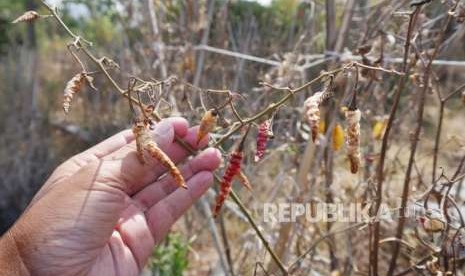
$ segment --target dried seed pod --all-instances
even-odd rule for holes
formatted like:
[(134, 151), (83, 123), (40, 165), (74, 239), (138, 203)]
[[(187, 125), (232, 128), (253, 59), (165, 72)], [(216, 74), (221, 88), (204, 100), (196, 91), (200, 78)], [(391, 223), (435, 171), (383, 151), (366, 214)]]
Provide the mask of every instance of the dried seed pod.
[(86, 74), (81, 72), (77, 74), (68, 82), (64, 91), (63, 108), (65, 113), (69, 113), (69, 110), (71, 106), (71, 103), (75, 94), (79, 93), (86, 79)]
[(199, 129), (197, 136), (197, 144), (211, 132), (213, 131), (217, 123), (218, 117), (218, 112), (214, 109), (209, 109), (204, 115), (201, 121)]
[(155, 159), (168, 169), (169, 173), (173, 178), (180, 188), (181, 187), (187, 189), (185, 181), (181, 173), (174, 163), (158, 146), (155, 141), (153, 141), (150, 131), (147, 124), (144, 120), (136, 120), (133, 126), (133, 132), (135, 136), (138, 157), (141, 163), (145, 164), (144, 152), (147, 151), (151, 157)]
[(247, 176), (241, 171), (234, 177), (242, 184), (242, 185), (250, 191), (252, 191), (252, 187), (250, 182)]
[(220, 190), (216, 199), (216, 204), (213, 212), (215, 217), (218, 215), (226, 199), (229, 195), (231, 190), (232, 181), (235, 176), (239, 174), (241, 167), (241, 163), (243, 158), (243, 154), (239, 149), (231, 154), (229, 163), (222, 180), (220, 184)]
[(340, 149), (344, 143), (345, 138), (344, 131), (341, 125), (340, 124), (336, 124), (332, 134), (332, 147), (334, 151), (336, 151), (340, 150)]
[(312, 136), (312, 140), (314, 143), (319, 133), (320, 117), (320, 111), (319, 107), (323, 100), (323, 92), (317, 92), (312, 96), (307, 99), (304, 104), (305, 112), (305, 117), (311, 129)]
[(347, 137), (346, 141), (347, 149), (347, 153), (350, 163), (351, 171), (353, 174), (357, 173), (360, 166), (360, 162), (361, 157), (360, 150), (360, 125), (361, 113), (359, 109), (352, 110), (349, 108), (345, 113), (346, 120), (347, 124), (347, 131), (346, 129)]
[(271, 128), (271, 120), (267, 120), (260, 124), (257, 137), (256, 146), (255, 162), (258, 162), (264, 158), (266, 150), (267, 144), (269, 138), (273, 137), (273, 134)]
[(25, 12), (23, 15), (22, 15), (16, 19), (12, 22), (14, 24), (22, 22), (32, 22), (40, 18), (40, 15), (35, 11), (31, 11), (33, 10)]

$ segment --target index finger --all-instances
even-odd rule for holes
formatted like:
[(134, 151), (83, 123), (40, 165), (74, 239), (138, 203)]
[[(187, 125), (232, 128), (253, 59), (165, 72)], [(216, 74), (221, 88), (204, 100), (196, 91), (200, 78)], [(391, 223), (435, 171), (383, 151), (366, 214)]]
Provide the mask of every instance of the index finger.
[[(135, 137), (131, 129), (127, 129), (105, 140), (81, 153), (74, 156), (58, 167), (48, 181), (49, 182), (54, 182), (54, 178), (58, 176), (61, 178), (70, 176), (77, 172), (78, 170), (92, 162), (99, 160), (115, 152), (134, 141)], [(171, 124), (174, 129), (174, 131), (178, 136), (183, 137), (187, 134), (188, 123), (184, 118), (172, 117), (174, 118), (164, 119)]]

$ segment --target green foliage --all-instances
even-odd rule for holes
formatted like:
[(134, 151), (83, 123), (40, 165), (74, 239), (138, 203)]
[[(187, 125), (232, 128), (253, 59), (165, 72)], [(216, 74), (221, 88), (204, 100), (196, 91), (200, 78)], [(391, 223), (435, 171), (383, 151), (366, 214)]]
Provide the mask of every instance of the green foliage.
[(167, 11), (166, 13), (167, 21), (172, 22), (176, 22), (179, 18), (183, 5), (182, 1), (178, 1), (180, 2), (168, 2), (168, 4), (166, 6)]
[(4, 0), (0, 0), (0, 14), (3, 16), (8, 15), (8, 16), (12, 14), (13, 11), (23, 11), (25, 4), (26, 1), (18, 1)]
[[(118, 37), (116, 36), (117, 28), (117, 22), (118, 12), (116, 6), (117, 1), (111, 0), (100, 0), (96, 1), (82, 0), (72, 1), (72, 4), (66, 5), (64, 10), (65, 14), (64, 18), (66, 23), (79, 32), (76, 32), (85, 34), (85, 38), (93, 42), (97, 45), (107, 45), (115, 42), (114, 39)], [(73, 14), (73, 10), (79, 10), (79, 16), (77, 19), (75, 14)]]
[(232, 18), (233, 22), (240, 22), (245, 18), (249, 16), (255, 17), (260, 24), (265, 25), (269, 24), (270, 22), (275, 25), (283, 27), (290, 25), (295, 14), (295, 12), (299, 4), (299, 0), (274, 0), (269, 7), (263, 6), (256, 2), (246, 1), (238, 1), (230, 6), (230, 14)]
[(6, 20), (2, 18), (0, 18), (0, 52), (1, 54), (4, 50), (5, 52), (5, 44), (6, 46), (9, 40), (7, 34), (9, 22)]
[[(26, 5), (26, 0), (16, 1), (4, 0), (0, 0), (0, 53), (4, 54), (10, 41), (12, 41), (15, 36), (11, 34), (13, 33), (11, 26), (12, 26), (11, 22), (20, 15), (24, 12)], [(15, 32), (18, 33), (18, 31)]]
[(88, 40), (92, 41), (98, 45), (105, 45), (110, 44), (114, 40), (115, 36), (115, 32), (116, 30), (114, 24), (109, 16), (102, 16), (102, 17), (91, 19), (86, 22), (83, 33), (85, 33)]
[(268, 10), (268, 8), (264, 7), (259, 4), (255, 2), (243, 1), (238, 1), (232, 5), (230, 5), (230, 11), (229, 11), (231, 18), (233, 22), (239, 22), (248, 16), (252, 16), (256, 18), (259, 22), (261, 22), (267, 18)]
[(270, 8), (273, 11), (273, 15), (275, 19), (285, 25), (289, 25), (292, 21), (295, 16), (295, 13), (298, 7), (300, 1), (298, 0), (273, 0), (273, 1)]
[(152, 271), (153, 275), (162, 276), (174, 276), (183, 275), (183, 272), (187, 269), (188, 265), (188, 252), (189, 244), (183, 240), (182, 236), (178, 234), (170, 234), (166, 239), (165, 243), (157, 247), (154, 252), (151, 259), (149, 264)]

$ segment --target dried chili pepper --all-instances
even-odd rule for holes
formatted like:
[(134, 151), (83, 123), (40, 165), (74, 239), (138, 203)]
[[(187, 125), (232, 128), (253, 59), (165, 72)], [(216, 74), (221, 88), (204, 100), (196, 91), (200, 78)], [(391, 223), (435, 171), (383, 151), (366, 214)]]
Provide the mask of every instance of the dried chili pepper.
[(320, 110), (319, 108), (324, 98), (324, 92), (317, 92), (306, 100), (304, 104), (305, 112), (305, 117), (311, 129), (312, 139), (314, 143), (319, 133), (320, 119)]
[(32, 22), (40, 18), (40, 15), (35, 11), (30, 10), (32, 11), (27, 11), (19, 17), (12, 22), (14, 24), (22, 22)]
[(213, 131), (217, 123), (218, 117), (218, 112), (214, 109), (209, 109), (204, 115), (201, 121), (199, 129), (197, 136), (197, 144), (211, 132)]
[[(150, 131), (153, 124), (152, 120), (148, 116), (147, 114), (153, 112), (154, 108), (153, 106), (143, 107), (139, 93), (137, 93), (140, 109), (142, 113), (141, 115), (136, 117), (134, 121), (132, 130), (135, 136), (137, 151), (137, 155), (141, 164), (146, 164), (144, 154), (146, 150), (150, 156), (167, 168), (169, 173), (179, 187), (187, 189), (185, 181), (180, 171), (175, 164), (157, 144), (153, 139)], [(128, 96), (131, 110), (135, 115), (135, 112), (132, 104), (131, 91), (135, 85), (136, 81), (135, 80), (129, 84), (128, 91)]]
[(256, 146), (255, 162), (258, 162), (264, 158), (266, 150), (268, 139), (273, 137), (273, 134), (271, 128), (271, 120), (267, 120), (260, 124), (257, 137)]
[(354, 174), (358, 172), (360, 166), (361, 160), (360, 162), (361, 157), (360, 150), (360, 125), (361, 113), (359, 109), (353, 109), (349, 108), (345, 113), (346, 120), (347, 124), (347, 138), (346, 142), (347, 146), (347, 153), (350, 163), (351, 172)]
[(79, 93), (86, 79), (86, 74), (82, 72), (77, 74), (68, 82), (64, 91), (63, 108), (65, 113), (69, 113), (69, 110), (71, 106), (71, 103), (73, 99), (75, 94)]
[(132, 129), (135, 136), (138, 157), (141, 163), (145, 164), (144, 152), (147, 151), (151, 157), (155, 159), (168, 169), (169, 173), (180, 188), (181, 187), (187, 189), (185, 181), (180, 171), (176, 166), (172, 160), (160, 149), (156, 143), (152, 138), (150, 131), (150, 124), (147, 124), (147, 120), (136, 120)]
[(241, 165), (243, 158), (243, 151), (245, 139), (247, 135), (250, 128), (249, 128), (243, 137), (238, 147), (235, 151), (231, 153), (229, 162), (220, 185), (220, 190), (217, 196), (216, 200), (216, 204), (213, 211), (214, 217), (218, 216), (219, 213), (226, 199), (229, 195), (231, 191), (232, 182), (235, 176), (239, 175), (241, 170)]

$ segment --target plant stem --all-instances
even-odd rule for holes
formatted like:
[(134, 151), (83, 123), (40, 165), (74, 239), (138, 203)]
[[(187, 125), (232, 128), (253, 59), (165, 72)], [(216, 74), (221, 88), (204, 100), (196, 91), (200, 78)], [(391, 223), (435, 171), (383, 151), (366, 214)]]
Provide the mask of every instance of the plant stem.
[(238, 131), (245, 125), (250, 124), (266, 116), (271, 114), (282, 106), (292, 97), (297, 93), (302, 91), (324, 78), (338, 73), (342, 71), (347, 69), (349, 67), (353, 65), (351, 64), (344, 66), (339, 68), (319, 75), (319, 76), (297, 88), (293, 89), (286, 87), (282, 88), (272, 87), (275, 89), (282, 90), (290, 92), (276, 103), (272, 103), (265, 109), (251, 117), (244, 119), (242, 123), (236, 125), (225, 135), (218, 140), (213, 146), (216, 147), (222, 144), (226, 140)]
[(439, 146), (442, 129), (444, 113), (445, 105), (444, 101), (441, 97), (440, 102), (440, 108), (438, 122), (438, 127), (436, 133), (434, 148), (433, 153), (433, 160), (432, 177), (432, 181), (434, 182), (436, 178), (436, 171), (438, 156), (439, 150)]

